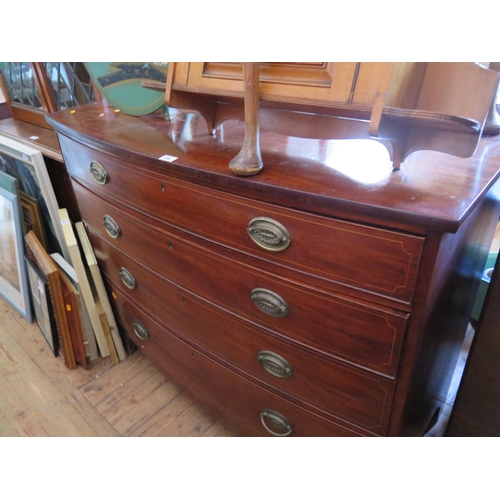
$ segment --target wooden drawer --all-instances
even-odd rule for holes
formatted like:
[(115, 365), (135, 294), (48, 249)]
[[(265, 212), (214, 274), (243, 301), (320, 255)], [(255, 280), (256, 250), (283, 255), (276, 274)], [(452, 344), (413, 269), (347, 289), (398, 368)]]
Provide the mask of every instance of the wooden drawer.
[[(153, 217), (215, 242), (282, 266), (284, 274), (289, 269), (301, 271), (303, 280), (314, 284), (321, 279), (325, 288), (338, 289), (339, 284), (388, 297), (407, 303), (411, 302), (423, 245), (423, 238), (341, 221), (283, 208), (183, 182), (127, 163), (103, 154), (60, 136), (60, 140), (67, 167), (72, 176), (96, 193), (131, 206)], [(97, 184), (89, 169), (91, 161), (98, 161), (107, 172), (107, 182), (103, 185)], [(283, 235), (287, 234), (288, 247), (276, 252), (283, 242)], [(250, 237), (248, 226), (254, 238), (258, 238), (259, 244)], [(261, 247), (264, 241), (270, 250)]]
[[(139, 348), (164, 372), (220, 409), (221, 413), (227, 414), (240, 421), (248, 428), (252, 429), (256, 435), (268, 434), (261, 422), (261, 411), (277, 412), (288, 420), (294, 429), (289, 436), (341, 436), (374, 435), (351, 426), (333, 422), (301, 407), (255, 384), (221, 365), (168, 331), (153, 320), (148, 315), (121, 296), (120, 292), (111, 287), (118, 300), (112, 300), (113, 307), (122, 325)], [(147, 331), (148, 339), (141, 339), (135, 334), (133, 323), (139, 321)]]
[[(154, 272), (181, 287), (247, 320), (272, 330), (276, 334), (308, 347), (349, 362), (392, 377), (396, 374), (399, 356), (408, 315), (345, 298), (324, 293), (238, 263), (231, 259), (231, 252), (217, 253), (193, 244), (173, 233), (161, 230), (169, 228), (158, 223), (159, 228), (149, 226), (147, 218), (112, 206), (75, 184), (83, 220), (90, 226), (91, 238), (97, 253), (109, 254), (112, 250), (91, 234), (95, 231), (122, 251)], [(289, 311), (285, 317), (274, 317), (257, 307), (252, 299), (254, 290), (268, 290), (285, 300)], [(121, 235), (116, 239), (111, 238), (104, 228), (102, 221), (105, 214), (109, 215), (120, 225)], [(110, 261), (119, 262), (121, 257), (113, 255)], [(264, 300), (264, 309), (268, 304)]]
[[(320, 356), (282, 340), (269, 332), (241, 321), (195, 296), (164, 282), (116, 251), (106, 253), (99, 249), (101, 268), (111, 281), (114, 290), (118, 289), (126, 296), (144, 306), (161, 323), (170, 330), (176, 332), (233, 367), (294, 398), (300, 404), (305, 404), (378, 433), (384, 433), (389, 416), (395, 383), (381, 377)], [(136, 289), (129, 289), (118, 276), (123, 265), (136, 279)]]

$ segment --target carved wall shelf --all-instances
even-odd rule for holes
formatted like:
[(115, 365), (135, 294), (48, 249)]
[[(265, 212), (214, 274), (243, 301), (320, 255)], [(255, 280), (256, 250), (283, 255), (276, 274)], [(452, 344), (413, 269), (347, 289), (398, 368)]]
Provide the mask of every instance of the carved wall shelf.
[(247, 132), (244, 146), (239, 156), (243, 164), (232, 170), (239, 175), (252, 175), (260, 171), (258, 146), (259, 128), (291, 136), (321, 139), (370, 138), (381, 141), (388, 148), (394, 168), (398, 169), (408, 155), (417, 150), (435, 150), (461, 157), (469, 157), (474, 154), (493, 98), (498, 85), (499, 74), (474, 63), (439, 63), (435, 62), (399, 63), (322, 62), (318, 63), (243, 63), (189, 62), (185, 63), (170, 63), (166, 89), (166, 104), (171, 107), (201, 114), (206, 121), (209, 134), (214, 133), (218, 125), (228, 119), (245, 120)]

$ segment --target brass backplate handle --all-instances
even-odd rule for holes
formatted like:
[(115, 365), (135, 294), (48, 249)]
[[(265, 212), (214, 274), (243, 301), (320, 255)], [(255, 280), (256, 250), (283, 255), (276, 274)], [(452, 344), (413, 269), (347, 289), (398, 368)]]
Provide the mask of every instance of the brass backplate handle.
[(125, 268), (121, 266), (119, 273), (122, 281), (128, 288), (132, 290), (136, 288), (137, 286), (137, 282), (133, 275)]
[(270, 409), (266, 409), (261, 412), (260, 416), (261, 422), (266, 431), (275, 436), (280, 437), (285, 437), (289, 435), (293, 432), (293, 427), (291, 423), (284, 416), (277, 412)]
[(90, 164), (90, 171), (94, 179), (98, 184), (103, 185), (109, 182), (109, 178), (107, 173), (105, 169), (99, 162), (94, 160)]
[(261, 288), (257, 288), (251, 291), (251, 299), (255, 306), (259, 308), (263, 312), (274, 317), (283, 317), (289, 315), (289, 308), (285, 300), (277, 294), (269, 290)]
[(149, 338), (149, 333), (145, 326), (138, 320), (133, 321), (133, 328), (134, 332), (137, 336), (138, 337), (143, 340)]
[(247, 231), (251, 239), (260, 247), (273, 252), (280, 252), (288, 248), (291, 242), (291, 236), (288, 230), (280, 223), (272, 219), (265, 217), (256, 217), (250, 221), (247, 227)]
[(271, 351), (263, 350), (258, 353), (258, 362), (262, 365), (264, 369), (273, 375), (280, 378), (290, 378), (293, 373), (292, 367), (286, 359), (279, 355)]
[(105, 228), (105, 229), (110, 236), (115, 239), (121, 236), (121, 230), (119, 226), (116, 222), (112, 217), (108, 215), (104, 215), (103, 220), (103, 224)]

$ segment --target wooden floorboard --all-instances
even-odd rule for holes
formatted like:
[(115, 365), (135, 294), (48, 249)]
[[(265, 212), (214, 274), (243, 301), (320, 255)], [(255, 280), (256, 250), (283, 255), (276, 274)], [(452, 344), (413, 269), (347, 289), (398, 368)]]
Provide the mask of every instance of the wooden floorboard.
[(186, 411), (193, 403), (187, 396), (182, 393), (179, 393), (159, 410), (156, 414), (130, 433), (131, 436), (140, 436), (144, 437), (159, 436), (163, 436), (168, 435), (171, 428), (172, 423), (179, 419), (183, 419)]
[(67, 370), (61, 357), (54, 356), (37, 325), (29, 323), (0, 296), (0, 437), (118, 437), (122, 436), (151, 437), (232, 437), (231, 433), (220, 423), (197, 406), (172, 382), (164, 377), (140, 352), (136, 352), (120, 363), (113, 366), (109, 358), (94, 360), (87, 371), (80, 366), (75, 370)]

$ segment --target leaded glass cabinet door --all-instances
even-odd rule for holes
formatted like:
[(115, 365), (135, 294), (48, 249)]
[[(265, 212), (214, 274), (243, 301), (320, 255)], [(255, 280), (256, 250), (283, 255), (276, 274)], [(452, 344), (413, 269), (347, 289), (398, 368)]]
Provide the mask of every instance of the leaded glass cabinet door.
[(61, 109), (72, 107), (96, 100), (90, 76), (83, 63), (77, 62), (0, 62), (0, 82), (12, 116), (17, 119), (28, 122), (47, 128), (51, 128), (45, 120), (45, 115)]
[(0, 73), (1, 77), (0, 82), (11, 113), (14, 118), (44, 126), (48, 128), (45, 124), (45, 119), (44, 115), (47, 111), (44, 106), (36, 73), (31, 63), (27, 62), (0, 62)]
[(11, 102), (17, 104), (30, 108), (39, 110), (43, 110), (43, 106), (35, 81), (34, 74), (32, 68), (28, 62), (3, 62), (0, 66), (6, 83)]
[(95, 95), (91, 79), (88, 72), (82, 62), (44, 62), (43, 64), (50, 86), (56, 110), (71, 108), (89, 102), (95, 101)]

